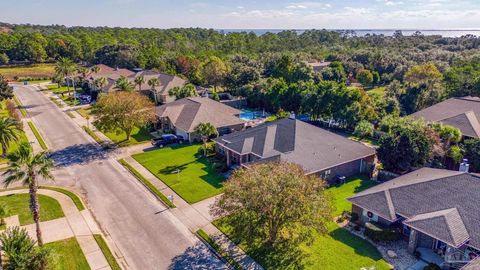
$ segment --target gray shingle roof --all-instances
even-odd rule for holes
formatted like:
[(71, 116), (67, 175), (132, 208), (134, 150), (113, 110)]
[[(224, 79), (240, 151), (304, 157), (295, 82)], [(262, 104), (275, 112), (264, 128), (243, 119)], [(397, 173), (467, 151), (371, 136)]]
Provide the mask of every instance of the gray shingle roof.
[(301, 121), (285, 118), (273, 122), (269, 122), (246, 130), (229, 134), (215, 139), (215, 141), (236, 152), (243, 154), (252, 153), (263, 158), (268, 158), (280, 155), (281, 159), (301, 165), (304, 169), (306, 173), (312, 173), (333, 167), (347, 162), (374, 155), (375, 150), (358, 142), (346, 138), (323, 129)]
[(236, 116), (241, 113), (241, 111), (211, 99), (203, 97), (190, 97), (188, 98), (181, 99), (156, 107), (156, 113), (158, 117), (168, 117), (175, 127), (177, 127), (187, 132), (193, 132), (197, 125), (203, 122), (209, 122), (218, 128), (242, 124), (246, 122)]
[(463, 97), (461, 98), (451, 98), (420, 111), (411, 115), (415, 117), (423, 118), (427, 121), (432, 122), (440, 122), (457, 127), (466, 136), (474, 138), (480, 138), (480, 124), (478, 119), (480, 119), (480, 98), (476, 97)]
[(461, 270), (479, 270), (480, 268), (480, 257), (478, 257), (476, 258), (468, 263), (468, 264), (461, 268)]
[[(394, 213), (405, 218), (405, 223), (423, 232), (454, 246), (464, 243), (468, 238), (470, 245), (480, 249), (480, 216), (479, 212), (480, 190), (480, 177), (476, 174), (429, 168), (423, 168), (363, 191), (347, 199), (354, 204), (371, 211), (386, 219), (392, 221), (397, 217), (392, 214), (392, 205)], [(391, 200), (391, 205), (386, 201), (387, 192)]]

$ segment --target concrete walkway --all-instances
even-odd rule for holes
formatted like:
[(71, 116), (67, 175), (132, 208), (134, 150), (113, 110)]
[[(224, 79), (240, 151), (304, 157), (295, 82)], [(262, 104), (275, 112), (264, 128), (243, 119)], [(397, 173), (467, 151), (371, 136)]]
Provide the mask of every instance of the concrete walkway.
[[(37, 193), (51, 197), (57, 200), (61, 206), (64, 213), (65, 217), (48, 221), (41, 222), (42, 234), (44, 242), (47, 243), (58, 241), (74, 237), (76, 238), (92, 270), (104, 270), (111, 269), (104, 255), (93, 236), (93, 234), (102, 234), (102, 233), (88, 210), (79, 211), (71, 199), (67, 196), (61, 193), (51, 190), (43, 189), (39, 189)], [(18, 189), (0, 192), (0, 196), (23, 193), (28, 193), (28, 189)], [(30, 236), (36, 240), (35, 224), (30, 224), (21, 227), (26, 229)], [(6, 227), (16, 225), (14, 221), (8, 220)]]
[(124, 158), (125, 160), (142, 175), (146, 178), (158, 189), (165, 195), (173, 197), (173, 202), (177, 207), (169, 210), (173, 214), (193, 232), (195, 232), (199, 229), (203, 229), (207, 233), (245, 269), (252, 270), (259, 270), (264, 269), (259, 264), (231, 241), (211, 223), (214, 219), (210, 214), (210, 207), (219, 195), (191, 205), (189, 204), (179, 196), (169, 187), (130, 156)]

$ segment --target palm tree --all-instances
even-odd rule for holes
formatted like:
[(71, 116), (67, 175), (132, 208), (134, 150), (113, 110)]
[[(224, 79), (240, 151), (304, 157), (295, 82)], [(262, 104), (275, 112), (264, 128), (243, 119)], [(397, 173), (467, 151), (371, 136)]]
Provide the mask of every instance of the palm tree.
[(218, 132), (216, 128), (211, 123), (207, 122), (203, 123), (201, 123), (195, 127), (194, 131), (200, 135), (202, 139), (203, 143), (204, 152), (204, 156), (207, 156), (207, 143), (210, 137), (215, 135), (216, 137), (218, 134)]
[(83, 66), (79, 66), (77, 69), (78, 73), (81, 75), (81, 79), (84, 80), (85, 80), (86, 76), (87, 78), (87, 73), (89, 73), (89, 69), (88, 68)]
[(8, 117), (0, 117), (0, 142), (2, 150), (2, 157), (6, 157), (9, 144), (18, 140), (19, 138), (20, 132), (19, 127), (19, 123), (16, 119)]
[(94, 65), (96, 66), (91, 67), (91, 71), (95, 73), (96, 74), (100, 71), (100, 67), (98, 65)]
[(68, 95), (70, 95), (70, 87), (68, 81), (66, 77), (67, 77), (72, 74), (76, 71), (76, 64), (71, 60), (67, 58), (62, 57), (56, 62), (55, 67), (55, 72), (57, 76), (62, 76), (65, 80), (67, 83)]
[(148, 84), (151, 88), (151, 90), (154, 96), (155, 105), (157, 105), (158, 104), (157, 99), (157, 94), (156, 87), (160, 85), (160, 82), (158, 78), (152, 78), (148, 80)]
[(102, 77), (95, 79), (94, 84), (97, 89), (97, 91), (102, 91), (103, 89), (107, 84), (107, 79), (105, 77)]
[(115, 88), (121, 91), (129, 91), (129, 92), (134, 90), (134, 86), (126, 77), (122, 76), (116, 81), (115, 86)]
[(140, 93), (141, 90), (141, 85), (145, 82), (145, 78), (143, 76), (140, 76), (136, 77), (134, 81), (137, 86), (138, 84), (138, 89)]
[(39, 176), (45, 179), (55, 179), (51, 173), (51, 169), (53, 168), (53, 161), (46, 156), (46, 152), (42, 152), (38, 154), (34, 154), (28, 142), (22, 142), (16, 151), (8, 155), (9, 161), (9, 169), (6, 170), (4, 174), (6, 177), (4, 180), (5, 187), (8, 187), (10, 184), (21, 181), (23, 185), (27, 185), (29, 189), (30, 201), (30, 209), (32, 213), (33, 219), (36, 225), (36, 233), (39, 247), (43, 245), (42, 235), (40, 227), (40, 217), (38, 197), (37, 193), (38, 187), (38, 178)]

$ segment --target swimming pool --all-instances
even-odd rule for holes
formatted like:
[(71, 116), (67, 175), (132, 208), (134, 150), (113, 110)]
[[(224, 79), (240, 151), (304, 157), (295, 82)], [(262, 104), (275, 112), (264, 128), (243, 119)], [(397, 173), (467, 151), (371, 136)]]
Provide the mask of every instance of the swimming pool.
[(264, 111), (254, 111), (244, 110), (239, 116), (240, 119), (242, 119), (246, 121), (252, 121), (258, 118), (264, 118), (268, 116), (267, 113), (262, 112)]

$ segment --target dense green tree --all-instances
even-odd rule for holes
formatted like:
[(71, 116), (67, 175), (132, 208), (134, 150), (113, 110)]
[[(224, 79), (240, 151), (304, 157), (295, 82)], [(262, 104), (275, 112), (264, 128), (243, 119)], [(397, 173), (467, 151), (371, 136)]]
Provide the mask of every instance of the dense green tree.
[(374, 125), (369, 122), (365, 120), (361, 120), (356, 126), (354, 132), (354, 134), (362, 138), (369, 137), (373, 136), (374, 132)]
[(468, 159), (470, 166), (471, 171), (476, 172), (480, 172), (480, 140), (478, 139), (468, 139), (464, 141), (464, 149), (465, 153), (464, 154), (464, 158)]
[(341, 62), (335, 61), (331, 62), (329, 66), (321, 71), (322, 78), (325, 80), (332, 81), (341, 82), (345, 82), (347, 77), (343, 66)]
[(324, 235), (327, 231), (327, 224), (332, 220), (332, 208), (331, 199), (325, 191), (325, 182), (312, 175), (306, 176), (304, 171), (299, 165), (283, 162), (271, 162), (254, 165), (248, 168), (244, 168), (234, 171), (229, 181), (225, 182), (223, 195), (216, 202), (211, 211), (214, 216), (228, 216), (228, 223), (232, 229), (232, 233), (249, 243), (249, 247), (263, 250), (262, 254), (267, 257), (272, 256), (283, 246), (288, 246), (296, 258), (291, 260), (273, 260), (274, 268), (283, 269), (291, 269), (293, 264), (302, 264), (297, 258), (308, 256), (301, 251), (301, 244), (310, 244), (319, 233)]
[(125, 132), (127, 141), (130, 140), (131, 134), (134, 128), (141, 128), (151, 123), (155, 120), (154, 105), (148, 98), (136, 92), (122, 91), (117, 91), (101, 96), (92, 109), (92, 114), (96, 116), (95, 125), (103, 130), (115, 132), (121, 131)]
[(217, 87), (223, 83), (228, 70), (224, 62), (219, 58), (215, 56), (211, 56), (199, 66), (199, 69), (201, 76), (208, 84), (213, 86), (215, 91), (217, 91)]
[(381, 136), (377, 153), (378, 157), (385, 169), (400, 172), (409, 171), (415, 168), (424, 166), (433, 159), (433, 146), (435, 141), (433, 131), (421, 121), (414, 121), (406, 119), (402, 120), (396, 119), (389, 128), (389, 132)]
[(357, 73), (356, 78), (364, 87), (371, 86), (374, 80), (373, 79), (373, 75), (369, 70), (363, 69)]
[(4, 76), (0, 74), (0, 101), (2, 101), (6, 99), (10, 99), (13, 98), (13, 89), (9, 86), (7, 81)]

